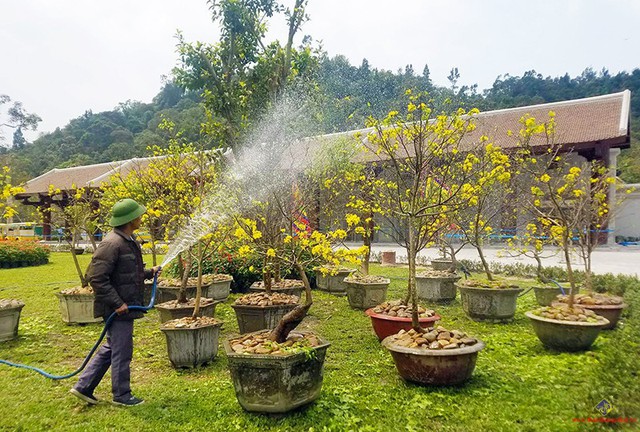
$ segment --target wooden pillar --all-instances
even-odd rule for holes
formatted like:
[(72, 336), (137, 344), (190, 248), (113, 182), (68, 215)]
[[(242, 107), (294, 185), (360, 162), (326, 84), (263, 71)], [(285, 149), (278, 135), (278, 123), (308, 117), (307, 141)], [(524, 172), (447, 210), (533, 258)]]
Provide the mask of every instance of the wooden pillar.
[(43, 197), (43, 203), (40, 207), (42, 213), (43, 219), (43, 240), (51, 240), (51, 202), (49, 198)]

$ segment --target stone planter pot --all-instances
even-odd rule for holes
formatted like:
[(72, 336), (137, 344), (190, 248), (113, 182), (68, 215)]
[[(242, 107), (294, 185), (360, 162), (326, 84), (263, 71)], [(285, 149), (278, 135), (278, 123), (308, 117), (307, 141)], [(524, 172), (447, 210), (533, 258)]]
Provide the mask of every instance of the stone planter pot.
[(556, 296), (562, 294), (560, 288), (556, 287), (533, 287), (536, 299), (539, 305), (544, 306), (550, 306), (552, 302), (556, 301)]
[[(180, 287), (173, 287), (157, 286), (157, 303), (164, 303), (169, 301), (178, 299), (179, 295)], [(196, 286), (187, 286), (186, 289), (186, 299), (195, 298), (196, 294)], [(202, 286), (203, 292), (208, 286)]]
[(520, 288), (489, 288), (469, 287), (457, 285), (461, 295), (462, 303), (464, 312), (472, 319), (478, 321), (507, 321), (513, 318), (515, 314), (518, 295), (524, 290)]
[(457, 293), (455, 282), (461, 279), (461, 276), (453, 275), (450, 277), (426, 277), (416, 276), (416, 286), (418, 297), (419, 299), (431, 302), (442, 303), (447, 303), (455, 300)]
[(213, 299), (217, 301), (225, 301), (229, 297), (231, 290), (231, 282), (233, 281), (233, 277), (229, 276), (228, 280), (217, 281), (212, 283), (208, 286), (206, 290), (203, 287), (203, 296), (209, 298)]
[[(623, 310), (628, 304), (608, 305), (598, 305), (576, 304), (584, 309), (588, 309), (591, 310), (598, 315), (605, 318), (610, 322), (605, 326), (601, 328), (604, 330), (611, 330), (615, 328), (619, 320)], [(566, 305), (566, 303), (554, 302), (551, 306), (562, 305)]]
[[(298, 296), (301, 300), (304, 289), (303, 281), (299, 281), (300, 286), (287, 287), (282, 287), (272, 286), (272, 292)], [(259, 281), (252, 284), (249, 289), (250, 292), (265, 292), (263, 281)]]
[[(175, 308), (176, 307), (168, 307), (163, 304), (159, 304), (154, 307), (158, 310), (158, 316), (161, 323), (176, 319), (192, 316), (195, 308), (195, 306), (190, 306), (186, 305)], [(200, 309), (200, 314), (204, 317), (214, 317), (216, 305), (221, 302), (214, 301), (214, 302), (204, 305), (201, 302)]]
[(396, 265), (396, 252), (394, 251), (383, 251), (381, 254), (381, 265), (384, 266), (392, 266)]
[(361, 309), (367, 309), (372, 308), (385, 301), (388, 287), (390, 283), (389, 279), (379, 283), (369, 283), (345, 278), (346, 292), (349, 304), (352, 308)]
[(74, 248), (74, 251), (76, 255), (80, 255), (84, 254), (85, 250), (85, 248)]
[(240, 333), (249, 333), (259, 331), (257, 330), (271, 329), (275, 328), (284, 315), (292, 310), (297, 306), (296, 304), (278, 305), (265, 306), (243, 305), (232, 304), (231, 306), (235, 312)]
[(165, 334), (167, 344), (168, 356), (171, 363), (175, 368), (191, 368), (201, 366), (214, 360), (218, 353), (219, 337), (222, 324), (221, 322), (207, 325), (193, 329), (189, 328), (171, 328), (161, 327), (161, 331)]
[[(366, 310), (365, 313), (371, 318), (373, 330), (380, 341), (391, 335), (398, 333), (403, 328), (406, 332), (412, 328), (412, 322), (411, 318), (396, 317), (375, 313), (372, 308)], [(436, 314), (431, 317), (419, 318), (420, 327), (427, 328), (432, 327), (441, 317)]]
[(562, 351), (580, 351), (587, 350), (593, 343), (602, 329), (609, 324), (608, 320), (602, 323), (597, 323), (566, 321), (551, 319), (538, 316), (529, 311), (524, 314), (530, 319), (536, 334), (543, 345)]
[(446, 271), (450, 270), (453, 266), (453, 261), (450, 259), (433, 259), (435, 260), (431, 260), (431, 265), (434, 270), (442, 271)]
[(421, 384), (441, 386), (460, 384), (470, 378), (475, 367), (478, 353), (485, 345), (480, 339), (476, 344), (467, 347), (448, 350), (435, 350), (401, 347), (393, 344), (391, 338), (387, 338), (382, 341), (383, 346), (390, 351), (399, 373), (403, 379)]
[(21, 305), (0, 310), (0, 342), (11, 340), (16, 338), (18, 334), (19, 322), (21, 311), (25, 304), (21, 304)]
[(322, 274), (319, 270), (316, 270), (317, 285), (319, 289), (337, 295), (346, 295), (346, 291), (347, 287), (344, 279), (349, 276), (357, 270), (354, 269), (340, 269), (335, 275), (327, 274), (326, 276)]
[(95, 294), (71, 294), (55, 293), (59, 300), (59, 307), (62, 317), (63, 322), (70, 324), (81, 324), (102, 322), (104, 320), (100, 317), (96, 318), (94, 316), (94, 308)]
[(323, 377), (323, 368), (326, 352), (330, 344), (319, 338), (320, 345), (313, 348), (315, 355), (311, 356), (303, 352), (285, 356), (236, 354), (231, 348), (228, 340), (224, 340), (224, 348), (227, 354), (229, 367), (237, 398), (241, 406), (248, 411), (272, 413), (283, 413), (309, 403), (317, 399), (321, 392)]

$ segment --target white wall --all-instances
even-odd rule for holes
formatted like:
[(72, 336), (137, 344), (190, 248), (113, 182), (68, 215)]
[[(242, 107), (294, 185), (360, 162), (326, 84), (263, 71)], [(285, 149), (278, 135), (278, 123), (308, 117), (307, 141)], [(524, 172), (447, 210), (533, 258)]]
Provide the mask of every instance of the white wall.
[[(634, 237), (640, 238), (640, 184), (626, 184), (623, 188), (618, 190), (618, 196), (625, 194), (625, 198), (620, 208), (616, 213), (616, 227), (615, 236)], [(624, 189), (628, 189), (630, 188), (634, 190), (630, 193), (626, 195)]]

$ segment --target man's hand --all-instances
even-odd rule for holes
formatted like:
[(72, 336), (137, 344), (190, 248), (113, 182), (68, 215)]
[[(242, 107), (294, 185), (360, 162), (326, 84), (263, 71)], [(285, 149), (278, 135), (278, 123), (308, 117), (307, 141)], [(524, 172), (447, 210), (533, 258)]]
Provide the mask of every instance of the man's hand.
[(128, 313), (128, 306), (125, 302), (124, 304), (115, 310), (115, 311), (118, 315), (122, 315)]
[(161, 271), (161, 266), (155, 266), (151, 268), (152, 272), (152, 275), (160, 275)]

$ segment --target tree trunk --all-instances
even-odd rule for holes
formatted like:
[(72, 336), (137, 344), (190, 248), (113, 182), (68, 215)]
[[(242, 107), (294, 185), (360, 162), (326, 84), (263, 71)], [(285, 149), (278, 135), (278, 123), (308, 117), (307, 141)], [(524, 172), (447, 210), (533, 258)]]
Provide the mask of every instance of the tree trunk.
[(310, 284), (303, 267), (299, 264), (296, 264), (296, 267), (305, 287), (305, 304), (296, 306), (295, 308), (284, 316), (270, 334), (269, 339), (276, 342), (281, 343), (285, 342), (290, 332), (297, 327), (307, 314), (313, 302)]
[(568, 300), (568, 304), (569, 308), (573, 308), (575, 295), (575, 280), (573, 271), (570, 259), (569, 250), (569, 241), (566, 235), (564, 235), (563, 240), (563, 250), (566, 263), (567, 273), (570, 285), (570, 292)]
[(484, 255), (482, 248), (478, 246), (476, 246), (479, 256), (486, 274), (489, 281), (493, 281), (494, 279), (489, 267), (489, 265)]
[(191, 259), (190, 254), (188, 251), (184, 267), (184, 271), (182, 275), (181, 285), (180, 288), (178, 300), (179, 303), (186, 303), (187, 301), (186, 293), (186, 289), (191, 268)]
[(71, 251), (70, 249), (72, 255), (73, 261), (82, 287), (84, 288), (88, 286), (88, 283), (82, 271), (76, 254), (75, 249), (72, 244), (71, 249)]
[(365, 276), (369, 274), (369, 263), (371, 252), (371, 236), (368, 234), (366, 232), (364, 236), (363, 234), (363, 245), (367, 247), (367, 252), (366, 252), (362, 262), (361, 268), (362, 272)]
[(265, 256), (263, 262), (263, 283), (267, 294), (271, 294), (272, 292), (272, 275), (270, 270), (269, 269), (269, 260), (267, 256)]
[(537, 278), (540, 282), (544, 283), (548, 283), (549, 281), (543, 273), (543, 268), (541, 258), (536, 254), (534, 254), (533, 258), (534, 258), (537, 264), (536, 271)]
[(198, 267), (197, 276), (196, 290), (195, 303), (194, 311), (192, 315), (193, 318), (198, 318), (200, 315), (200, 302), (202, 295), (202, 264), (203, 256), (202, 245), (200, 242), (198, 245), (198, 258), (197, 263)]
[(408, 296), (410, 298), (412, 310), (412, 328), (418, 332), (422, 332), (422, 329), (419, 324), (417, 295), (416, 282), (416, 257), (417, 253), (415, 241), (415, 233), (412, 225), (410, 222), (409, 231), (409, 242), (408, 257), (409, 269)]

